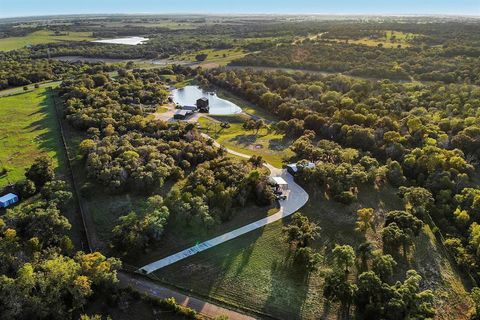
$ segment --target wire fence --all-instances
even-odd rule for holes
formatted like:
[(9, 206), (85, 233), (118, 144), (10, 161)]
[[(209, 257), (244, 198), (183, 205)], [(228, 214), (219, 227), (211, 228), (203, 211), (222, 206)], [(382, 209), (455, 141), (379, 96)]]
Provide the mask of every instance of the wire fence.
[[(82, 222), (84, 230), (84, 234), (86, 241), (87, 239), (88, 252), (93, 252), (93, 247), (90, 238), (89, 233), (86, 222), (85, 215), (85, 211), (81, 200), (79, 191), (78, 186), (74, 177), (71, 161), (71, 153), (67, 144), (66, 141), (62, 119), (62, 113), (59, 108), (61, 104), (58, 97), (57, 92), (50, 87), (47, 88), (53, 100), (56, 116), (59, 126), (61, 137), (63, 148), (64, 146), (66, 161), (67, 169), (70, 180), (71, 180), (75, 198), (77, 201), (77, 206), (80, 212)], [(82, 242), (82, 248), (83, 246), (83, 240)]]

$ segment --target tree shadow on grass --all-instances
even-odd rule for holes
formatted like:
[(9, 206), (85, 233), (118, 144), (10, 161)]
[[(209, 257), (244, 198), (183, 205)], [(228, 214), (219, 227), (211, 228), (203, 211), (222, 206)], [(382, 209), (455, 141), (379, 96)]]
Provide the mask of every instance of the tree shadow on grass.
[[(243, 288), (247, 287), (251, 284), (247, 280), (248, 275), (241, 274), (249, 264), (258, 238), (262, 236), (265, 228), (261, 228), (187, 258), (176, 263), (154, 272), (152, 276), (159, 280), (178, 287), (185, 291), (201, 297), (204, 300), (212, 300), (220, 299), (227, 302), (232, 301), (240, 306), (245, 305), (255, 310), (255, 307), (250, 305), (255, 297), (244, 292)], [(199, 305), (200, 309), (204, 306)]]
[(283, 318), (294, 319), (302, 319), (303, 307), (308, 295), (309, 281), (308, 272), (296, 264), (288, 254), (284, 258), (274, 261), (271, 267), (271, 285), (270, 294), (264, 305), (263, 311), (268, 314), (272, 314)]
[(250, 135), (243, 134), (242, 135), (238, 135), (231, 139), (229, 140), (231, 141), (237, 143), (235, 144), (241, 145), (244, 147), (246, 147), (256, 142), (259, 136), (254, 134), (248, 134)]
[(286, 137), (279, 139), (281, 138), (271, 139), (269, 142), (269, 146), (268, 146), (270, 150), (281, 151), (282, 151), (290, 147), (291, 143), (291, 139), (285, 138)]
[[(42, 115), (40, 119), (31, 123), (25, 128), (31, 132), (46, 130), (46, 132), (37, 135), (34, 139), (34, 141), (42, 152), (48, 152), (46, 153), (54, 152), (57, 154), (57, 158), (59, 162), (59, 169), (64, 168), (65, 162), (66, 161), (61, 142), (60, 128), (59, 127), (53, 98), (48, 91), (44, 91), (38, 94), (40, 95), (42, 100), (37, 111), (33, 112), (28, 116)], [(63, 173), (61, 169), (59, 173)]]

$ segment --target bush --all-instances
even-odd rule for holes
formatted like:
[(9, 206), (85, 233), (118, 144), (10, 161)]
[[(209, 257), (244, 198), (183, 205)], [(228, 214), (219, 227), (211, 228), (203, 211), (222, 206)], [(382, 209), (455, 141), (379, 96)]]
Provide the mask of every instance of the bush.
[(19, 182), (15, 185), (15, 190), (20, 197), (23, 198), (28, 198), (32, 196), (36, 193), (36, 189), (35, 185), (32, 181), (27, 179)]
[(347, 205), (352, 203), (357, 199), (355, 194), (354, 194), (350, 191), (344, 191), (339, 194), (334, 196), (334, 199), (339, 202)]
[(205, 61), (208, 56), (208, 54), (202, 53), (203, 54), (199, 54), (195, 56), (195, 59), (200, 62), (203, 61)]

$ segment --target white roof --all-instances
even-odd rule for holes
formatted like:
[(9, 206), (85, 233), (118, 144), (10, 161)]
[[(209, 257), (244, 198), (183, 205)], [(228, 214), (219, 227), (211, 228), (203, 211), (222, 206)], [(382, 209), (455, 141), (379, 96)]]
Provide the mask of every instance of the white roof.
[(298, 171), (299, 167), (302, 167), (304, 169), (311, 169), (315, 168), (315, 163), (311, 162), (309, 162), (304, 165), (297, 165), (297, 163), (291, 163), (286, 166), (291, 168), (296, 172)]
[(270, 177), (270, 181), (277, 185), (288, 185), (288, 184), (282, 177), (276, 176), (278, 177)]
[(0, 202), (4, 202), (8, 201), (12, 199), (16, 199), (18, 198), (17, 195), (16, 195), (12, 193), (9, 193), (1, 197), (0, 198)]

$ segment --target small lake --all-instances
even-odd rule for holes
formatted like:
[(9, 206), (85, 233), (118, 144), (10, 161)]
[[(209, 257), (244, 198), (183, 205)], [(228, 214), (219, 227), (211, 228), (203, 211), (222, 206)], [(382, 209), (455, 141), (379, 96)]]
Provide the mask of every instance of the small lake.
[(131, 37), (120, 38), (108, 39), (103, 39), (91, 41), (93, 42), (100, 43), (115, 44), (134, 45), (142, 44), (150, 39), (147, 38), (135, 36)]
[(182, 106), (188, 105), (192, 106), (196, 104), (197, 99), (204, 97), (209, 98), (209, 113), (213, 115), (226, 115), (235, 114), (240, 112), (243, 110), (233, 102), (218, 97), (216, 93), (206, 91), (197, 86), (187, 86), (182, 88), (171, 90), (171, 96), (174, 102)]

